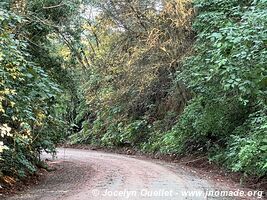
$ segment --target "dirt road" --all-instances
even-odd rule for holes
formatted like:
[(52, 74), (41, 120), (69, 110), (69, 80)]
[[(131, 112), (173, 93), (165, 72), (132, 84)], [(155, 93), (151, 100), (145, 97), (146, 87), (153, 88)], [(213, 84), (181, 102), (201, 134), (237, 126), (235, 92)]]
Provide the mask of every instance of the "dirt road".
[[(137, 200), (145, 200), (149, 199), (154, 200), (213, 199), (238, 199), (234, 197), (216, 197), (215, 193), (212, 195), (215, 189), (224, 190), (228, 188), (218, 188), (213, 181), (204, 180), (187, 170), (177, 165), (154, 160), (148, 160), (140, 159), (129, 156), (85, 150), (67, 149), (59, 149), (57, 157), (52, 164), (57, 167), (56, 171), (50, 173), (46, 179), (36, 186), (12, 197), (4, 198), (8, 200), (120, 200), (124, 199)], [(209, 197), (205, 196), (205, 191), (209, 191)]]

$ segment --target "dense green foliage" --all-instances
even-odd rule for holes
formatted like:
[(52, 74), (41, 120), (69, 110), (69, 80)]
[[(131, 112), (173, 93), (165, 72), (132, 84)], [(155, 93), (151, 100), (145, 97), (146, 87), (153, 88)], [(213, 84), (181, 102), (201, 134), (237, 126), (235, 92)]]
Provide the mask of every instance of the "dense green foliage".
[[(267, 74), (266, 62), (267, 52), (266, 48), (267, 42), (267, 18), (266, 1), (244, 1), (233, 0), (229, 1), (196, 1), (195, 4), (198, 10), (199, 14), (194, 24), (198, 36), (195, 46), (195, 52), (193, 56), (187, 60), (182, 73), (178, 78), (182, 78), (185, 82), (187, 86), (191, 87), (196, 94), (195, 102), (189, 103), (188, 109), (192, 112), (189, 116), (186, 109), (181, 118), (186, 120), (186, 131), (174, 130), (183, 137), (186, 135), (185, 142), (187, 142), (188, 136), (192, 137), (189, 144), (185, 143), (189, 148), (194, 144), (200, 145), (202, 149), (206, 150), (212, 154), (211, 159), (222, 163), (227, 167), (235, 171), (240, 171), (246, 174), (262, 176), (266, 175), (267, 169), (267, 142), (267, 118), (266, 114)], [(190, 127), (189, 120), (193, 120), (194, 127)], [(199, 135), (202, 141), (198, 140)], [(177, 123), (179, 128), (180, 122)]]
[[(48, 112), (53, 112), (54, 98), (59, 91), (58, 85), (52, 81), (41, 67), (31, 61), (31, 55), (27, 51), (27, 44), (22, 40), (16, 39), (14, 34), (12, 34), (12, 30), (8, 30), (12, 24), (15, 28), (21, 18), (5, 10), (1, 10), (2, 14), (1, 27), (2, 27), (1, 34), (1, 98), (2, 103), (1, 108), (1, 137), (4, 137), (4, 147), (8, 149), (3, 153), (2, 157), (4, 161), (1, 165), (1, 171), (13, 173), (23, 177), (25, 168), (33, 173), (34, 169), (32, 162), (34, 158), (34, 153), (42, 149), (49, 149), (52, 143), (50, 134), (46, 129), (52, 120), (57, 120)], [(25, 154), (29, 152), (32, 154)]]
[(194, 11), (189, 1), (167, 0), (160, 3), (156, 1), (135, 1), (131, 2), (112, 0), (93, 4), (102, 10), (98, 17), (85, 22), (85, 33), (87, 40), (83, 43), (90, 49), (84, 53), (88, 56), (90, 65), (80, 91), (85, 98), (80, 106), (80, 114), (76, 119), (81, 128), (79, 132), (71, 136), (72, 143), (88, 143), (100, 146), (116, 147), (129, 146), (147, 152), (159, 152), (165, 154), (207, 154), (212, 162), (216, 162), (223, 165), (231, 170), (260, 177), (266, 175), (267, 170), (266, 89), (267, 84), (266, 71), (266, 40), (267, 36), (266, 27), (266, 1), (212, 0), (197, 0), (193, 2)]
[(154, 122), (158, 124), (158, 129), (168, 129), (173, 123), (176, 117), (182, 110), (189, 95), (182, 83), (173, 85), (175, 70), (181, 67), (181, 60), (190, 50), (193, 34), (191, 30), (191, 18), (193, 11), (189, 2), (167, 1), (164, 8), (157, 7), (154, 1), (141, 2), (135, 1), (130, 3), (124, 2), (116, 2), (116, 9), (113, 1), (106, 1), (105, 5), (101, 2), (100, 9), (107, 10), (91, 22), (86, 21), (84, 34), (88, 34), (84, 44), (88, 47), (87, 55), (90, 66), (84, 78), (85, 82), (80, 89), (85, 99), (80, 109), (81, 111), (77, 118), (77, 124), (85, 117), (89, 119), (82, 122), (82, 131), (72, 136), (72, 140), (76, 142), (92, 142), (99, 145), (116, 146), (127, 144), (137, 146), (147, 141), (153, 131), (149, 130)]
[[(39, 1), (15, 1), (12, 3), (7, 3), (1, 2), (0, 11), (0, 119), (0, 157), (0, 178), (4, 175), (12, 176), (22, 178), (29, 174), (33, 174), (36, 170), (36, 167), (39, 163), (39, 155), (43, 150), (52, 153), (55, 151), (55, 144), (61, 141), (68, 131), (68, 124), (70, 121), (66, 119), (69, 112), (67, 108), (68, 99), (66, 89), (69, 83), (68, 75), (68, 71), (62, 68), (63, 58), (59, 53), (55, 52), (54, 47), (55, 43), (60, 44), (60, 40), (55, 37), (58, 27), (62, 26), (66, 27), (69, 22), (67, 16), (74, 12), (75, 6), (70, 4), (71, 8), (58, 9), (53, 11), (54, 16), (50, 13), (50, 9), (42, 9), (43, 7), (51, 5), (51, 1)], [(62, 19), (56, 16), (62, 16)], [(65, 77), (61, 77), (64, 73)]]
[(84, 143), (92, 145), (116, 148), (121, 147), (135, 148), (144, 152), (181, 155), (202, 154), (207, 155), (211, 162), (219, 163), (230, 170), (251, 176), (264, 177), (267, 173), (267, 55), (267, 4), (266, 0), (175, 0), (96, 0), (92, 1), (58, 0), (17, 0), (12, 2), (0, 3), (0, 123), (0, 134), (1, 174), (21, 177), (34, 172), (40, 151), (54, 152), (56, 143), (67, 137), (73, 143)]

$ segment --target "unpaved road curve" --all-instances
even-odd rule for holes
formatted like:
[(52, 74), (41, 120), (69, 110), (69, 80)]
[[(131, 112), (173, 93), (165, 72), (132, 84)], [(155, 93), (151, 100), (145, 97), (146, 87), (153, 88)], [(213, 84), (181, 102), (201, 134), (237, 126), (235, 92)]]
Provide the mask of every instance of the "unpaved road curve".
[[(145, 200), (149, 199), (154, 200), (213, 199), (210, 197), (206, 198), (201, 195), (195, 195), (195, 197), (186, 196), (184, 192), (193, 191), (202, 191), (215, 189), (213, 183), (201, 179), (180, 167), (179, 166), (158, 161), (137, 159), (129, 156), (85, 150), (67, 149), (59, 149), (57, 157), (54, 161), (53, 165), (59, 168), (55, 171), (50, 173), (46, 179), (39, 184), (28, 190), (14, 196), (3, 198), (9, 200), (122, 200), (126, 199), (135, 200)], [(215, 199), (234, 199), (227, 197), (221, 197)]]

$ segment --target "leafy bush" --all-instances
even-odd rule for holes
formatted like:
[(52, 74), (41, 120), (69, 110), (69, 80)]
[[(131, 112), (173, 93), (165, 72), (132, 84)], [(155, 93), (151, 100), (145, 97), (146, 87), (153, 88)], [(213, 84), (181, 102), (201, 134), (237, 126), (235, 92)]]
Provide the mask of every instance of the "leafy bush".
[[(104, 9), (100, 16), (83, 23), (84, 33), (89, 39), (83, 42), (83, 46), (90, 50), (83, 50), (83, 56), (88, 59), (84, 61), (89, 66), (82, 75), (80, 91), (83, 106), (79, 109), (80, 113), (77, 117), (81, 130), (70, 138), (75, 142), (81, 142), (114, 147), (118, 147), (126, 143), (139, 148), (147, 152), (152, 152), (188, 154), (203, 153), (210, 156), (210, 160), (221, 164), (225, 162), (228, 168), (234, 171), (261, 176), (266, 175), (266, 130), (267, 76), (266, 72), (267, 60), (266, 40), (267, 36), (267, 0), (193, 0), (194, 10), (190, 1), (166, 0), (163, 5), (157, 6), (151, 1), (144, 1), (135, 0), (130, 3), (126, 1), (116, 1), (116, 5), (109, 1), (100, 1), (101, 5), (97, 2), (93, 5)], [(194, 24), (192, 20), (195, 15)]]
[[(230, 0), (226, 1), (218, 0), (211, 1), (205, 0), (196, 0), (195, 3), (198, 13), (194, 26), (197, 36), (197, 41), (195, 45), (195, 53), (186, 62), (182, 73), (177, 75), (177, 80), (183, 79), (188, 86), (195, 92), (196, 98), (186, 109), (176, 125), (177, 129), (166, 136), (173, 137), (171, 140), (178, 140), (177, 145), (181, 150), (181, 144), (185, 153), (197, 150), (206, 150), (211, 156), (211, 160), (221, 163), (226, 162), (225, 166), (234, 171), (243, 172), (244, 174), (261, 176), (266, 175), (266, 150), (265, 146), (266, 134), (266, 80), (267, 76), (266, 71), (266, 60), (267, 56), (266, 45), (267, 31), (266, 1), (248, 1)], [(174, 144), (167, 138), (168, 144)]]
[(236, 128), (228, 142), (226, 150), (224, 153), (215, 158), (223, 159), (225, 162), (225, 167), (229, 168), (235, 171), (239, 171), (243, 172), (248, 175), (255, 175), (260, 177), (266, 175), (267, 171), (267, 134), (266, 136), (267, 128), (267, 112), (266, 108), (262, 110), (255, 113), (251, 114), (245, 122), (240, 126)]
[[(63, 73), (62, 63), (57, 60), (63, 59), (58, 55), (54, 55), (51, 47), (53, 42), (50, 35), (54, 30), (49, 25), (53, 23), (61, 24), (58, 20), (63, 20), (58, 18), (53, 22), (51, 18), (51, 13), (45, 16), (46, 9), (38, 10), (33, 15), (32, 10), (34, 5), (43, 5), (55, 3), (49, 0), (45, 1), (30, 1), (26, 7), (23, 0), (19, 7), (15, 5), (17, 1), (5, 1), (0, 3), (0, 179), (5, 175), (21, 178), (36, 171), (36, 166), (39, 161), (39, 156), (42, 151), (50, 153), (55, 152), (55, 144), (61, 141), (63, 137), (68, 130), (68, 126), (64, 119), (67, 108), (62, 104), (67, 101), (61, 86), (65, 86), (63, 81), (59, 84), (57, 72)], [(55, 9), (53, 14), (56, 15), (59, 10)]]
[(31, 56), (28, 52), (26, 41), (16, 38), (11, 30), (16, 28), (17, 24), (23, 22), (22, 18), (6, 10), (0, 9), (1, 14), (0, 21), (1, 26), (0, 33), (0, 66), (1, 64), (0, 72), (1, 76), (0, 87), (0, 122), (1, 134), (0, 138), (5, 146), (5, 150), (1, 154), (1, 163), (0, 165), (2, 173), (21, 177), (26, 175), (26, 173), (33, 173), (35, 170), (36, 156), (43, 149), (52, 151), (54, 143), (50, 133), (44, 131), (48, 125), (48, 121), (52, 119), (57, 120), (51, 115), (49, 115), (50, 109), (53, 109), (53, 100), (60, 91), (58, 85), (52, 81), (40, 66), (30, 61)]

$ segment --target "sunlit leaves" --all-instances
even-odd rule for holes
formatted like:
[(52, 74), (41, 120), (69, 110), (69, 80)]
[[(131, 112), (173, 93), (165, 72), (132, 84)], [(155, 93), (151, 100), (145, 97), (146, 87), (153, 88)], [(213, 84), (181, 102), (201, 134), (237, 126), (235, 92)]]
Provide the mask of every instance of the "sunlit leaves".
[[(0, 135), (1, 141), (0, 145), (1, 161), (0, 166), (2, 174), (8, 173), (15, 176), (23, 176), (30, 172), (34, 172), (34, 158), (41, 149), (50, 149), (54, 147), (48, 132), (43, 132), (42, 130), (50, 119), (57, 120), (49, 112), (54, 104), (54, 100), (60, 91), (59, 86), (54, 83), (46, 71), (36, 63), (32, 61), (33, 57), (29, 51), (29, 43), (23, 39), (28, 33), (22, 31), (16, 35), (16, 31), (23, 19), (10, 11), (0, 8), (2, 14), (0, 20), (0, 98)], [(42, 142), (46, 143), (49, 139), (50, 146), (44, 146)]]

